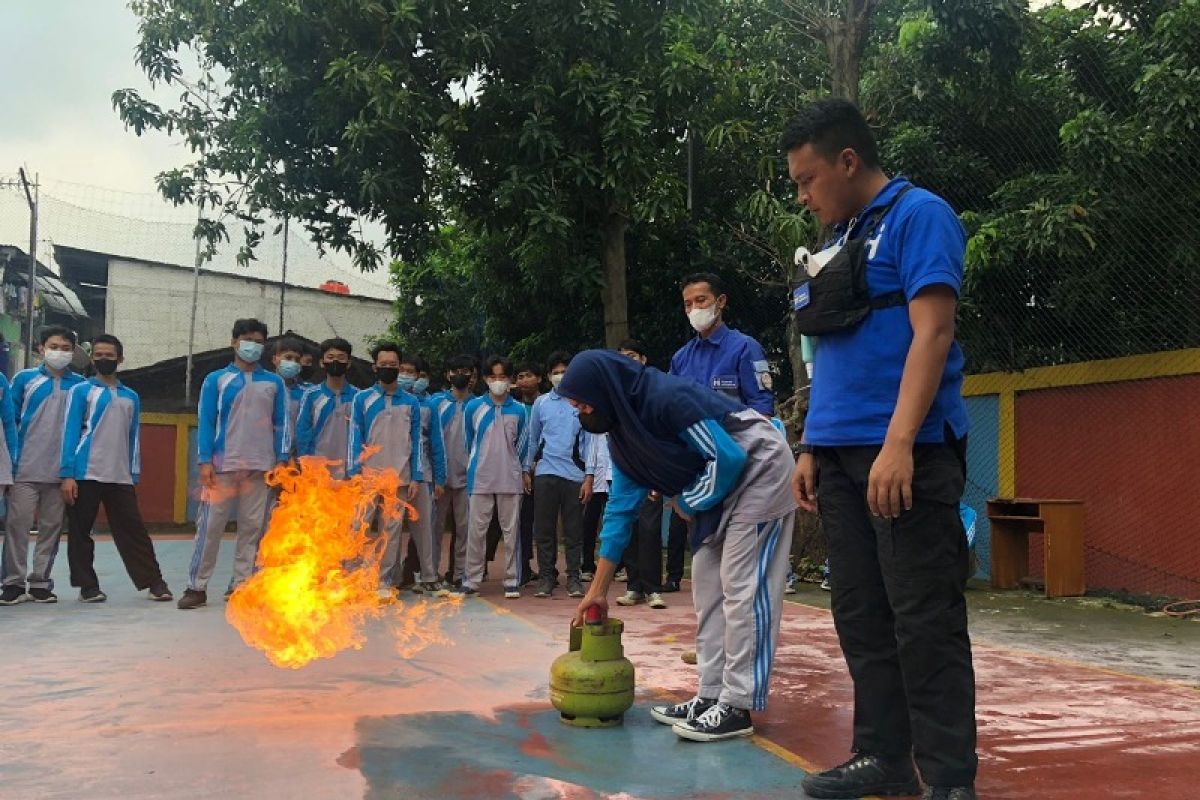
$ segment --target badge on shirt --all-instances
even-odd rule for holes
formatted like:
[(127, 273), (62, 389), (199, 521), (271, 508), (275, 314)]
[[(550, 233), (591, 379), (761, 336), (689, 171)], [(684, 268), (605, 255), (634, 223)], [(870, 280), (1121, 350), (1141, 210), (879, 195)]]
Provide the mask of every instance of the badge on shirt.
[(760, 361), (753, 361), (752, 366), (756, 375), (756, 380), (760, 389), (765, 390), (771, 390), (773, 385), (773, 380), (769, 370), (769, 365), (767, 361), (762, 360)]
[(794, 288), (792, 292), (792, 300), (793, 310), (798, 311), (810, 304), (811, 300), (810, 288), (808, 282)]
[(717, 375), (712, 378), (711, 387), (716, 390), (721, 391), (737, 391), (739, 387), (739, 383), (736, 375)]

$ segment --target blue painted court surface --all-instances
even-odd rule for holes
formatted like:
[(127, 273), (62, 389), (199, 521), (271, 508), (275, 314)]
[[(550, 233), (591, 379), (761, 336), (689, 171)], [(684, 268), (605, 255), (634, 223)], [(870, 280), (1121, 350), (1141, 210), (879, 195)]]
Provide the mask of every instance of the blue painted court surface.
[[(803, 771), (748, 740), (709, 746), (684, 742), (645, 715), (657, 687), (638, 685), (643, 695), (622, 729), (580, 730), (562, 725), (546, 699), (549, 664), (566, 648), (566, 624), (559, 636), (483, 600), (468, 600), (444, 628), (455, 644), (432, 646), (409, 661), (398, 656), (386, 621), (371, 624), (366, 647), (296, 670), (280, 670), (245, 644), (225, 620), (221, 593), (228, 580), (233, 542), (225, 541), (208, 608), (186, 612), (135, 594), (109, 541), (97, 543), (98, 572), (110, 600), (104, 605), (81, 605), (68, 585), (64, 552), (55, 569), (59, 605), (25, 605), (0, 609), (0, 641), (7, 669), (0, 671), (0, 728), (0, 797), (50, 798), (382, 798), (445, 800), (460, 798), (641, 798), (796, 797)], [(167, 580), (177, 595), (182, 591), (191, 542), (171, 540), (156, 543)]]

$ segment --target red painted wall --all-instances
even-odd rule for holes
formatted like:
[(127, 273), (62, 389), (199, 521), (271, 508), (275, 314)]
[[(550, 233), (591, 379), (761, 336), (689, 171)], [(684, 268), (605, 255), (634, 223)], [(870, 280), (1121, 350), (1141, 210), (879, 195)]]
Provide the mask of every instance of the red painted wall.
[(144, 520), (148, 525), (173, 522), (174, 512), (176, 426), (172, 425), (141, 424), (141, 475), (137, 491), (140, 507)]
[[(1200, 375), (1024, 392), (1016, 399), (1016, 489), (1020, 496), (1085, 500), (1086, 516), (1086, 569), (1088, 587), (1200, 599), (1200, 509), (1194, 501), (1200, 497)], [(1031, 538), (1031, 567), (1041, 574), (1041, 536)]]

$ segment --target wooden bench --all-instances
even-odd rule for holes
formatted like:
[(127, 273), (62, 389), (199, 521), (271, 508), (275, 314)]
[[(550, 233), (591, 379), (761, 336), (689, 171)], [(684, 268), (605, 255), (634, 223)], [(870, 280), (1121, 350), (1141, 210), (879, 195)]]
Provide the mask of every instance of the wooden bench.
[(1045, 596), (1049, 597), (1082, 596), (1086, 590), (1084, 567), (1084, 508), (1082, 500), (1014, 499), (999, 498), (988, 501), (987, 512), (991, 527), (991, 586), (997, 589), (1017, 589), (1028, 577), (1028, 537), (1031, 532), (1044, 534), (1043, 560)]

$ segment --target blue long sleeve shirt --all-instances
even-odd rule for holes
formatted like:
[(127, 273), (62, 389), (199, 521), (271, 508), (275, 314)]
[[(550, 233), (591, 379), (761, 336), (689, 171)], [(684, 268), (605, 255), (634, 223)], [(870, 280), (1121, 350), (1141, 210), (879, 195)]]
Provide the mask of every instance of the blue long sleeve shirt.
[(527, 462), (529, 445), (527, 411), (525, 407), (510, 396), (498, 406), (489, 395), (469, 401), (465, 410), (464, 427), (469, 456), (467, 475), (468, 494), (523, 494), (522, 466)]
[(446, 487), (450, 489), (461, 489), (466, 487), (469, 452), (466, 442), (465, 431), (465, 408), (472, 398), (457, 400), (449, 389), (430, 398), (439, 416), (446, 462)]
[[(705, 419), (694, 424), (680, 434), (680, 438), (694, 451), (704, 457), (705, 465), (693, 481), (675, 500), (681, 511), (690, 515), (716, 507), (735, 488), (746, 464), (747, 453), (715, 419)], [(611, 467), (612, 481), (600, 536), (600, 557), (618, 564), (627, 545), (641, 505), (650, 490), (638, 484), (613, 463)]]
[(345, 460), (347, 456), (352, 401), (359, 391), (347, 382), (339, 392), (334, 392), (327, 384), (322, 383), (304, 395), (301, 401), (296, 428), (297, 454), (301, 456), (319, 456), (326, 459), (343, 462), (342, 468), (333, 470), (338, 477), (344, 475)]
[(422, 454), (426, 467), (424, 475), (426, 481), (430, 481), (436, 486), (445, 486), (447, 481), (447, 464), (441, 420), (438, 410), (437, 398), (430, 396), (421, 400), (421, 431), (423, 448)]
[(94, 378), (73, 387), (69, 394), (62, 443), (60, 477), (117, 484), (137, 485), (140, 474), (140, 398), (136, 392), (122, 384), (110, 387), (98, 378)]
[[(13, 481), (14, 470), (18, 461), (19, 453), (18, 446), (19, 440), (16, 425), (15, 411), (10, 383), (5, 375), (0, 372), (0, 434), (3, 438), (3, 443), (0, 447), (0, 485), (10, 485)], [(3, 463), (6, 458), (8, 463)]]
[(594, 470), (588, 467), (587, 458), (591, 446), (590, 435), (581, 428), (576, 409), (557, 392), (553, 391), (538, 397), (533, 404), (529, 421), (529, 444), (524, 465), (525, 471), (531, 471), (536, 461), (536, 472), (538, 476), (550, 475), (560, 477), (573, 482), (582, 482), (586, 474), (591, 474)]
[(398, 388), (389, 395), (381, 385), (377, 384), (358, 393), (353, 402), (347, 460), (347, 474), (352, 476), (359, 473), (364, 467), (374, 469), (395, 469), (403, 482), (424, 482), (421, 436), (421, 402), (413, 395)]
[(212, 464), (217, 473), (242, 470), (265, 471), (290, 458), (292, 434), (288, 414), (288, 392), (284, 381), (277, 375), (258, 366), (251, 372), (244, 372), (234, 363), (225, 368), (209, 374), (202, 384), (198, 408), (197, 450), (199, 464)]
[(723, 393), (769, 417), (774, 414), (774, 399), (768, 362), (761, 346), (754, 338), (722, 324), (708, 338), (696, 336), (676, 352), (671, 361), (670, 373), (691, 379), (697, 383)]

